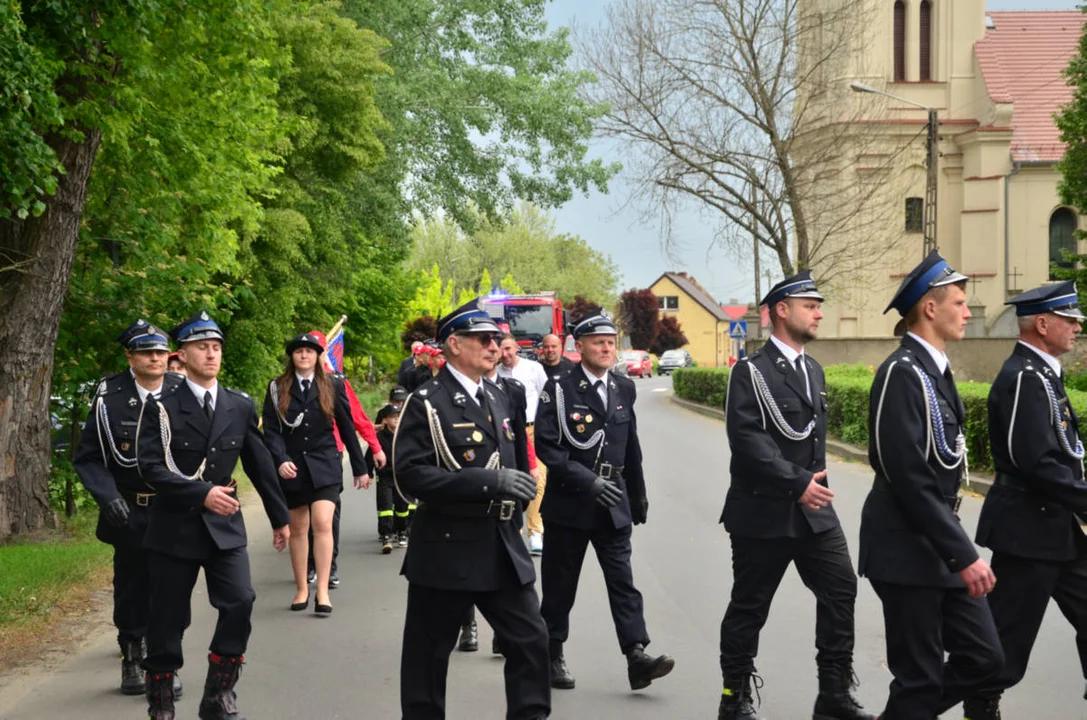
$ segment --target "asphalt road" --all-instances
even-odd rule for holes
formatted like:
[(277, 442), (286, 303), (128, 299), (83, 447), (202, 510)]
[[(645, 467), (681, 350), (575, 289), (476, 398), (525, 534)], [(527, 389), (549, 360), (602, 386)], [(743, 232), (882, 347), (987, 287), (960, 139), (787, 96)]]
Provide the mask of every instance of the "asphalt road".
[[(717, 657), (718, 632), (731, 584), (729, 540), (717, 521), (726, 490), (728, 449), (722, 422), (673, 406), (668, 378), (637, 381), (640, 393), (637, 408), (651, 502), (648, 524), (634, 530), (634, 580), (644, 595), (653, 651), (675, 656), (676, 671), (640, 693), (629, 692), (599, 569), (588, 555), (565, 655), (578, 683), (575, 691), (554, 691), (552, 717), (579, 720), (708, 720), (714, 717), (721, 687)], [(407, 586), (398, 574), (402, 551), (382, 557), (377, 544), (373, 493), (346, 490), (340, 561), (341, 587), (331, 595), (336, 611), (328, 619), (287, 611), (292, 592), (288, 557), (275, 554), (259, 503), (246, 508), (257, 602), (247, 664), (238, 688), (241, 711), (251, 720), (312, 717), (393, 720), (399, 717), (398, 688), (400, 641)], [(118, 694), (119, 666), (113, 632), (106, 632), (54, 671), (25, 677), (0, 695), (0, 719), (76, 718), (98, 720), (142, 717), (143, 703)], [(809, 719), (817, 686), (814, 659), (814, 601), (791, 569), (775, 600), (756, 661), (763, 680), (761, 715), (768, 720)], [(1071, 628), (1051, 604), (1026, 680), (1005, 697), (1004, 717), (1035, 720), (1087, 718), (1087, 706)], [(450, 719), (499, 720), (505, 716), (501, 660), (485, 652), (453, 655), (447, 701)], [(881, 608), (867, 581), (861, 580), (857, 607), (855, 669), (862, 683), (857, 696), (873, 713), (881, 710), (891, 676), (886, 668)], [(194, 718), (206, 665), (204, 659), (214, 620), (201, 583), (193, 597), (193, 623), (185, 638), (187, 695), (179, 702), (179, 718)], [(830, 463), (830, 480), (855, 559), (860, 509), (872, 477), (867, 466), (837, 461)], [(962, 507), (963, 521), (972, 534), (982, 501), (968, 497)], [(481, 647), (489, 650), (491, 633), (484, 625), (480, 632)], [(943, 717), (961, 718), (958, 709)]]

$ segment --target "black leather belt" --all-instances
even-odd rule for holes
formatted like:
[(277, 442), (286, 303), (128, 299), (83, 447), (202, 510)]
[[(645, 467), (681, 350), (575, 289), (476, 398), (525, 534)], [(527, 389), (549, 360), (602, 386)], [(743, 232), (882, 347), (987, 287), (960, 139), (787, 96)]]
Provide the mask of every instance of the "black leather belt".
[[(872, 489), (876, 491), (892, 493), (890, 481), (880, 475), (876, 475), (873, 484)], [(945, 501), (954, 514), (957, 514), (960, 508), (962, 500), (962, 496), (958, 494), (951, 496), (944, 496)]]
[(608, 463), (600, 463), (596, 470), (596, 474), (600, 477), (606, 480), (610, 480), (618, 478), (622, 473), (625, 466), (619, 466)]
[(153, 492), (138, 492), (120, 488), (118, 489), (124, 497), (139, 507), (146, 507), (150, 506), (151, 501), (157, 494)]
[(1018, 477), (1004, 473), (998, 472), (995, 477), (994, 484), (999, 485), (1023, 492), (1030, 490), (1026, 483)]
[(513, 500), (495, 500), (485, 504), (466, 503), (458, 504), (433, 504), (427, 503), (422, 506), (428, 512), (443, 515), (468, 518), (491, 518), (506, 521), (511, 520), (517, 508), (517, 502)]

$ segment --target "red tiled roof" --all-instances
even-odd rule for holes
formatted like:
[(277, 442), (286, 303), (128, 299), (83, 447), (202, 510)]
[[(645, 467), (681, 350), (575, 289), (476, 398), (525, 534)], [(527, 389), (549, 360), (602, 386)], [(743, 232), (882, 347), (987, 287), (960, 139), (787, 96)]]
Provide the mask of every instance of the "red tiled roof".
[(990, 98), (997, 103), (1013, 103), (1011, 156), (1014, 161), (1057, 162), (1066, 150), (1051, 116), (1071, 99), (1072, 91), (1061, 74), (1076, 52), (1085, 21), (1084, 13), (1077, 11), (1014, 11), (1010, 12), (989, 12), (995, 28), (987, 30), (985, 36), (975, 44), (975, 51)]

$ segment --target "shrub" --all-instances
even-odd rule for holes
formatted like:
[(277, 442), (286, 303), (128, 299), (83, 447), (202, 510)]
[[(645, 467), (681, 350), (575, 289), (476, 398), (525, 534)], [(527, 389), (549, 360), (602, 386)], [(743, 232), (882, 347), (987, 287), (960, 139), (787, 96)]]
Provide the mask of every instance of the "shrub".
[[(869, 439), (868, 424), (870, 390), (874, 375), (874, 369), (861, 365), (837, 365), (825, 368), (828, 406), (828, 436), (857, 446), (866, 447)], [(976, 382), (959, 382), (958, 388), (966, 412), (965, 433), (970, 467), (975, 470), (991, 471), (993, 467), (987, 424), (987, 398), (991, 384)], [(727, 368), (676, 369), (672, 387), (679, 398), (723, 409), (729, 375)], [(1070, 389), (1068, 394), (1072, 408), (1079, 418), (1087, 421), (1087, 391)]]
[(677, 368), (673, 373), (673, 389), (676, 395), (682, 399), (717, 408), (723, 410), (725, 398), (727, 391), (729, 372), (727, 368)]

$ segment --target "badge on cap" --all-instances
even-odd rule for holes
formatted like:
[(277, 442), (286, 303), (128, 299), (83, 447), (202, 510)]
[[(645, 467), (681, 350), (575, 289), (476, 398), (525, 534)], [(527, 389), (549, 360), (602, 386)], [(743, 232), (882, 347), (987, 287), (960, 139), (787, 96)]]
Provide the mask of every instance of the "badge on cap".
[(206, 321), (210, 320), (210, 318), (206, 311), (201, 311), (200, 315), (200, 319)]

